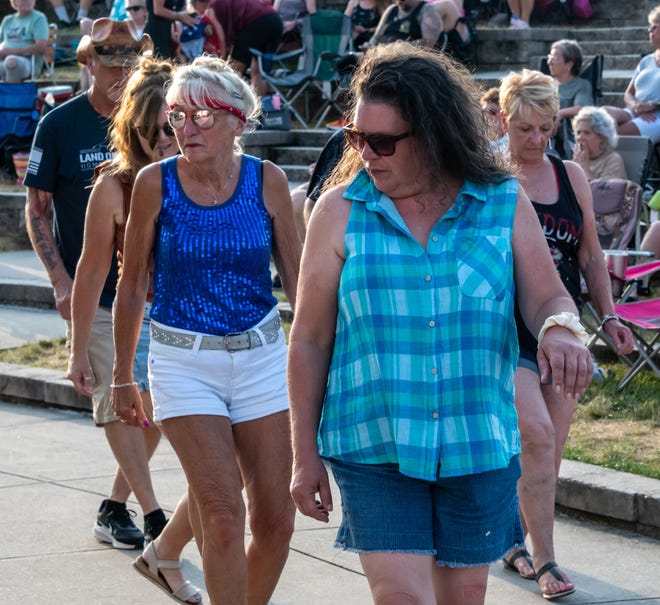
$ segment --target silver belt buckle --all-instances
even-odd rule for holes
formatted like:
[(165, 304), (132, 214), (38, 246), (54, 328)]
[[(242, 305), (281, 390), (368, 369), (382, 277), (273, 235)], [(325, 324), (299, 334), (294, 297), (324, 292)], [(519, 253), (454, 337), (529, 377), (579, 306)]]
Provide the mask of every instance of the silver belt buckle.
[[(223, 340), (225, 347), (228, 352), (233, 352), (248, 349), (250, 348), (250, 339), (248, 333), (228, 333), (223, 336)], [(241, 337), (246, 339), (242, 341)], [(244, 341), (246, 344), (242, 345)]]

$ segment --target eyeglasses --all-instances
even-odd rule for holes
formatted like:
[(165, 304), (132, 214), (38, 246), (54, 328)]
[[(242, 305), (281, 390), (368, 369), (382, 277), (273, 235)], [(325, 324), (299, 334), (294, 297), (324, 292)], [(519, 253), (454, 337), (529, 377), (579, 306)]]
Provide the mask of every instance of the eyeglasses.
[(407, 132), (400, 135), (376, 134), (366, 134), (349, 126), (343, 128), (344, 134), (347, 142), (359, 152), (363, 151), (365, 144), (369, 145), (370, 149), (379, 156), (392, 156), (396, 150), (396, 143), (410, 136), (411, 132)]
[(144, 9), (144, 7), (138, 6), (131, 6), (126, 8), (126, 10), (129, 12), (136, 12), (140, 10)]
[[(190, 117), (195, 124), (201, 129), (211, 129), (215, 122), (214, 114), (218, 113), (214, 110), (220, 110), (225, 111), (235, 116), (245, 124), (247, 120), (243, 111), (236, 107), (218, 99), (207, 97), (203, 97), (202, 102), (207, 106), (213, 109), (204, 108), (193, 111)], [(188, 114), (182, 110), (175, 110), (171, 105), (167, 113), (169, 124), (176, 130), (183, 128)]]
[[(195, 124), (201, 129), (208, 129), (212, 128), (215, 122), (214, 116), (216, 112), (208, 109), (199, 109), (194, 111), (190, 115), (190, 117)], [(189, 114), (182, 110), (169, 110), (167, 113), (168, 121), (169, 125), (174, 129), (178, 130), (183, 128)]]
[(136, 127), (136, 129), (143, 138), (148, 141), (153, 145), (157, 139), (161, 130), (167, 137), (174, 137), (174, 131), (169, 123), (165, 122), (160, 126), (156, 126), (155, 134), (151, 129), (146, 127), (142, 125)]

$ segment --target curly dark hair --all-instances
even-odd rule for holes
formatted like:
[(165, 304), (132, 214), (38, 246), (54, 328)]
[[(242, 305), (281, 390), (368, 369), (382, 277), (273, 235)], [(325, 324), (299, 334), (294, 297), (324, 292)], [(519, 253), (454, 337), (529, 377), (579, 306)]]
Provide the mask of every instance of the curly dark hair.
[[(425, 156), (420, 159), (426, 163), (431, 179), (441, 181), (445, 173), (457, 179), (483, 183), (499, 182), (510, 175), (492, 153), (487, 136), (487, 127), (479, 104), (480, 90), (464, 67), (444, 54), (405, 42), (396, 42), (377, 46), (367, 51), (355, 72), (351, 86), (351, 111), (353, 115), (358, 100), (383, 103), (392, 106), (409, 123), (412, 136), (416, 137)], [(355, 154), (345, 153), (344, 168), (337, 168), (345, 177), (352, 171), (346, 169), (347, 165), (356, 166)]]

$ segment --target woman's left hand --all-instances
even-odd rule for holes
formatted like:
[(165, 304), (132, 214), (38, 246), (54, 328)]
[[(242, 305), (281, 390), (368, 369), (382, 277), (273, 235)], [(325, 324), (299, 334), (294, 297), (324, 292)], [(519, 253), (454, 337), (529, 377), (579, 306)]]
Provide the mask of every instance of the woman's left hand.
[(569, 329), (560, 326), (556, 326), (547, 330), (539, 344), (537, 356), (542, 384), (552, 381), (553, 388), (559, 393), (563, 392), (567, 398), (577, 399), (585, 392), (591, 381), (594, 367), (590, 352)]
[(624, 325), (617, 319), (610, 319), (603, 324), (603, 329), (607, 335), (612, 341), (616, 349), (617, 354), (622, 355), (626, 355), (632, 353), (635, 348), (632, 333), (628, 327)]

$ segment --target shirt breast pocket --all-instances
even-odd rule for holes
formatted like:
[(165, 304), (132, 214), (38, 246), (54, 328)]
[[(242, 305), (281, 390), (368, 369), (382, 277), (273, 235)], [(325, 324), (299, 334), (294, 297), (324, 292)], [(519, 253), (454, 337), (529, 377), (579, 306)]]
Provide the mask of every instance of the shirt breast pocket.
[(475, 238), (466, 238), (457, 241), (456, 249), (457, 261), (457, 277), (460, 290), (466, 296), (497, 300), (501, 300), (504, 296), (509, 278), (510, 271), (508, 260), (510, 252), (510, 240), (501, 236), (484, 236)]

